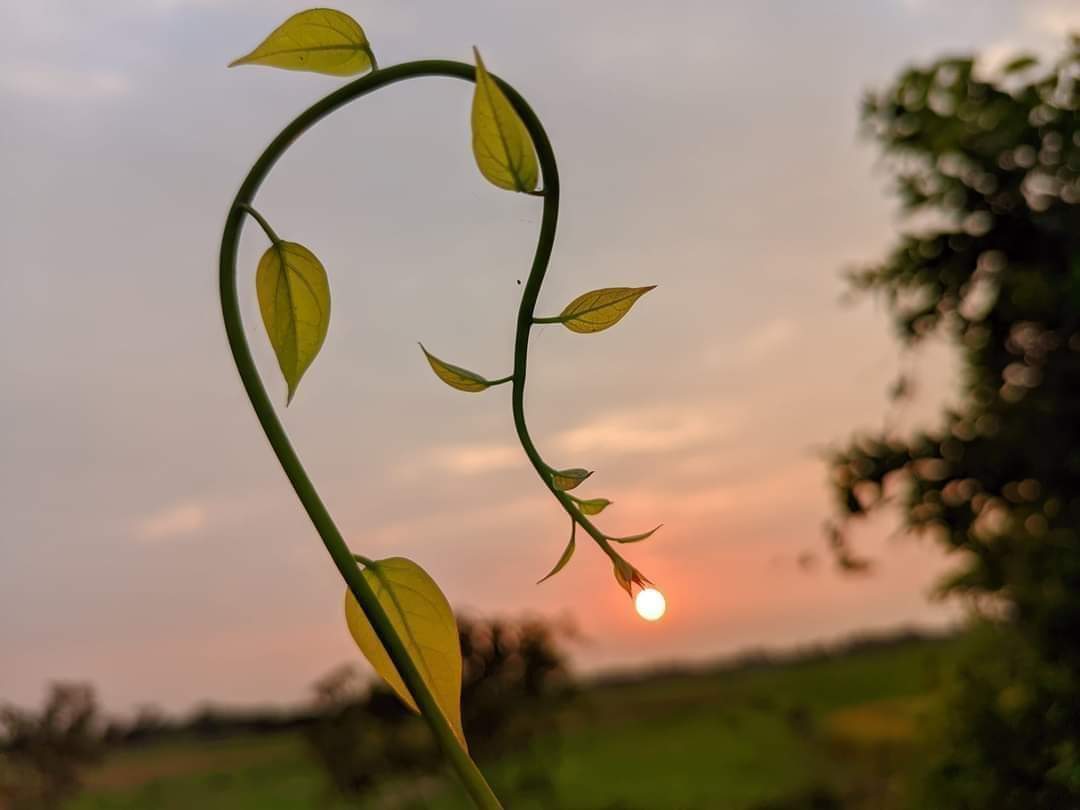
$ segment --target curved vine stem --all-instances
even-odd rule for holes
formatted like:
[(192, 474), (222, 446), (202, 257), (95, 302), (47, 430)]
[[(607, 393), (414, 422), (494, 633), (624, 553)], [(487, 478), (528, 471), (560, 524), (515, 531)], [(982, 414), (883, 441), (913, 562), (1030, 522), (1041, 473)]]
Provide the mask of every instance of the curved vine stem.
[[(316, 102), (287, 125), (256, 160), (237, 193), (227, 215), (221, 243), (219, 286), (223, 319), (234, 361), (252, 406), (270, 444), (335, 565), (373, 627), (439, 743), (477, 807), (501, 808), (499, 801), (453, 731), (389, 619), (358, 567), (356, 560), (303, 467), (275, 411), (255, 365), (245, 334), (238, 300), (236, 262), (242, 227), (247, 214), (255, 218), (274, 242), (277, 236), (252, 207), (256, 192), (276, 162), (303, 133), (327, 115), (354, 100), (392, 83), (433, 75), (475, 82), (474, 66), (447, 60), (419, 60), (380, 69), (348, 84)], [(553, 150), (541, 123), (526, 101), (509, 84), (495, 78), (523, 121), (535, 145), (543, 180), (543, 215), (534, 261), (523, 291), (516, 324), (512, 400), (515, 429), (530, 463), (575, 523), (579, 524), (614, 561), (620, 559), (604, 535), (583, 515), (567, 494), (555, 488), (548, 465), (541, 458), (529, 434), (523, 410), (530, 330), (533, 324), (535, 307), (551, 254), (557, 223), (560, 183)]]

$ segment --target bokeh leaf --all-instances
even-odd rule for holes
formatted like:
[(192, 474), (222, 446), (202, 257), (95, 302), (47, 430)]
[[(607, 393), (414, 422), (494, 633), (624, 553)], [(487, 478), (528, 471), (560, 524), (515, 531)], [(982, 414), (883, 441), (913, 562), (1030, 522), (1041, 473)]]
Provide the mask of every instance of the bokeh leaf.
[(575, 550), (576, 521), (572, 520), (572, 526), (571, 535), (567, 546), (557, 562), (551, 571), (536, 583), (540, 584), (553, 576), (563, 569), (570, 560)]
[(552, 471), (552, 479), (553, 485), (557, 490), (564, 491), (572, 490), (593, 474), (592, 472), (581, 468), (573, 468), (569, 469)]
[(539, 173), (534, 147), (526, 127), (498, 85), (486, 70), (478, 51), (474, 48), (476, 64), (476, 80), (471, 115), (473, 153), (478, 167), (485, 178), (498, 187), (511, 191), (530, 192), (536, 189)]
[(324, 341), (327, 332), (330, 314), (330, 296), (326, 272), (317, 258), (305, 247), (294, 242), (278, 241), (265, 251), (259, 262), (256, 277), (257, 294), (263, 322), (288, 387), (287, 403), (291, 401), (301, 378), (313, 361)]
[(424, 346), (419, 344), (432, 369), (438, 377), (448, 385), (458, 390), (469, 392), (482, 392), (495, 383), (479, 375), (466, 369), (447, 363), (428, 352)]
[(300, 12), (290, 17), (250, 53), (231, 62), (229, 67), (247, 64), (263, 65), (292, 70), (308, 71), (338, 76), (347, 76), (361, 73), (374, 68), (374, 60), (370, 45), (360, 25), (348, 15), (335, 10), (318, 8)]
[(612, 503), (610, 500), (602, 498), (590, 499), (585, 500), (574, 498), (575, 502), (582, 513), (587, 516), (592, 516), (600, 513), (608, 506)]
[(595, 333), (611, 327), (621, 319), (641, 296), (655, 288), (655, 285), (635, 288), (606, 288), (587, 292), (576, 298), (563, 310), (559, 317), (560, 322), (570, 330), (579, 333)]
[(1022, 54), (1011, 59), (1002, 69), (1003, 74), (1010, 74), (1019, 73), (1038, 65), (1038, 59), (1031, 54)]
[[(465, 745), (461, 716), (462, 659), (457, 624), (450, 605), (432, 578), (417, 564), (405, 558), (395, 557), (376, 561), (362, 571), (424, 680), (459, 739)], [(363, 654), (378, 674), (412, 710), (418, 711), (417, 706), (371, 624), (350, 591), (346, 591), (345, 606), (346, 620), (351, 635)]]
[(622, 543), (634, 543), (644, 541), (653, 535), (664, 524), (660, 524), (652, 529), (644, 533), (621, 537), (608, 537), (607, 539), (613, 542)]

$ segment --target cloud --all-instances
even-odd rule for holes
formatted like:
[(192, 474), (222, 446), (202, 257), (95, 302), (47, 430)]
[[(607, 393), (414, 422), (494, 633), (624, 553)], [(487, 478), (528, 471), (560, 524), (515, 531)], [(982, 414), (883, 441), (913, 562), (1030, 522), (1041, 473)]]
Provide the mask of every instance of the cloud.
[(759, 360), (791, 342), (798, 332), (797, 326), (792, 320), (777, 318), (769, 321), (746, 336), (741, 343), (741, 351), (745, 359), (755, 361)]
[(149, 542), (172, 539), (197, 532), (206, 525), (206, 509), (201, 505), (189, 502), (177, 504), (138, 520), (135, 524), (133, 534), (137, 540)]
[(521, 497), (496, 500), (486, 499), (428, 512), (418, 511), (381, 525), (366, 527), (364, 543), (374, 552), (383, 553), (410, 547), (423, 537), (423, 542), (435, 548), (448, 548), (447, 543), (457, 538), (488, 538), (505, 537), (517, 527), (528, 525), (536, 520), (538, 515), (551, 515), (544, 508), (558, 507), (538, 489)]
[(0, 66), (0, 90), (24, 97), (65, 100), (93, 100), (119, 97), (128, 94), (131, 89), (130, 81), (122, 74), (112, 71), (98, 70), (79, 71), (51, 66)]
[[(560, 453), (585, 455), (669, 452), (732, 434), (743, 421), (735, 409), (709, 405), (699, 409), (671, 406), (651, 407), (603, 413), (582, 424), (552, 436), (551, 443)], [(435, 447), (400, 465), (395, 472), (402, 479), (414, 478), (434, 471), (459, 476), (479, 476), (514, 468), (526, 469), (528, 463), (520, 445), (508, 443), (470, 443)]]
[(526, 463), (523, 452), (519, 446), (512, 444), (474, 444), (447, 445), (434, 448), (421, 454), (418, 458), (405, 463), (397, 469), (398, 475), (408, 478), (423, 474), (433, 470), (456, 475), (472, 476), (485, 474), (511, 468)]
[(753, 365), (759, 363), (792, 343), (799, 333), (799, 326), (796, 322), (787, 318), (774, 318), (754, 327), (741, 336), (709, 344), (704, 349), (704, 362), (711, 367), (728, 367), (732, 365)]
[(566, 453), (579, 454), (668, 452), (733, 432), (740, 420), (732, 411), (725, 413), (722, 408), (694, 409), (675, 406), (665, 406), (606, 413), (583, 425), (562, 432), (555, 437), (555, 443)]

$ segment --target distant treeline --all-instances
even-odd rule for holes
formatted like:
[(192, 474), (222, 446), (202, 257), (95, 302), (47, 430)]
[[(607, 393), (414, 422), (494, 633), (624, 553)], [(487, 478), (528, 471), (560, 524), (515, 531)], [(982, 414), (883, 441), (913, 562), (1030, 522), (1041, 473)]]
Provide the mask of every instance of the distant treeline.
[[(186, 717), (171, 717), (155, 707), (140, 709), (132, 719), (113, 718), (106, 723), (102, 741), (111, 746), (140, 746), (154, 742), (179, 739), (215, 739), (244, 734), (266, 734), (310, 729), (319, 723), (331, 709), (324, 700), (296, 708), (267, 707), (241, 708), (213, 705), (203, 705)], [(696, 664), (673, 664), (642, 670), (608, 673), (579, 681), (580, 688), (639, 683), (676, 676), (710, 676), (720, 673), (757, 670), (845, 656), (862, 652), (893, 648), (917, 642), (946, 641), (958, 635), (955, 629), (934, 631), (916, 628), (905, 628), (898, 630), (874, 633), (860, 633), (832, 642), (811, 644), (784, 650), (753, 649), (712, 662)]]
[(131, 720), (115, 718), (107, 721), (102, 735), (103, 743), (112, 746), (142, 746), (148, 743), (176, 739), (214, 739), (244, 734), (263, 734), (301, 730), (315, 724), (324, 713), (321, 709), (313, 707), (286, 709), (275, 707), (235, 708), (213, 705), (204, 705), (185, 718), (171, 717), (154, 708), (140, 709)]
[(688, 664), (676, 662), (651, 668), (609, 672), (589, 679), (588, 685), (598, 687), (646, 683), (650, 681), (678, 677), (709, 677), (719, 674), (761, 670), (844, 657), (861, 653), (895, 648), (916, 643), (947, 643), (963, 633), (965, 629), (958, 627), (934, 630), (925, 628), (906, 627), (896, 630), (873, 632), (860, 632), (834, 641), (800, 645), (794, 648), (782, 649), (756, 648), (708, 662)]

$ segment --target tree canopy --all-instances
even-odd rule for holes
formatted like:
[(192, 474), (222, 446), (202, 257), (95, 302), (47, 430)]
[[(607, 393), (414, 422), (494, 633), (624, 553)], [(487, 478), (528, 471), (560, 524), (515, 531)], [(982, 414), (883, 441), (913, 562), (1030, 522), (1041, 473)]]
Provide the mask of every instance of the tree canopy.
[(832, 539), (842, 563), (857, 565), (846, 531), (852, 520), (888, 504), (898, 507), (905, 527), (942, 544), (959, 564), (942, 586), (944, 594), (966, 593), (998, 620), (998, 647), (986, 657), (1000, 656), (995, 666), (971, 670), (965, 700), (954, 702), (954, 741), (964, 749), (937, 768), (940, 807), (1080, 807), (1080, 500), (1080, 39), (1074, 37), (1059, 62), (1045, 66), (1025, 55), (987, 77), (974, 58), (950, 58), (904, 72), (889, 89), (868, 95), (863, 112), (864, 125), (890, 159), (911, 227), (883, 262), (851, 274), (854, 288), (882, 296), (903, 342), (912, 345), (936, 335), (955, 345), (960, 353), (963, 395), (934, 428), (903, 436), (890, 432), (856, 437), (830, 461), (842, 515)]

